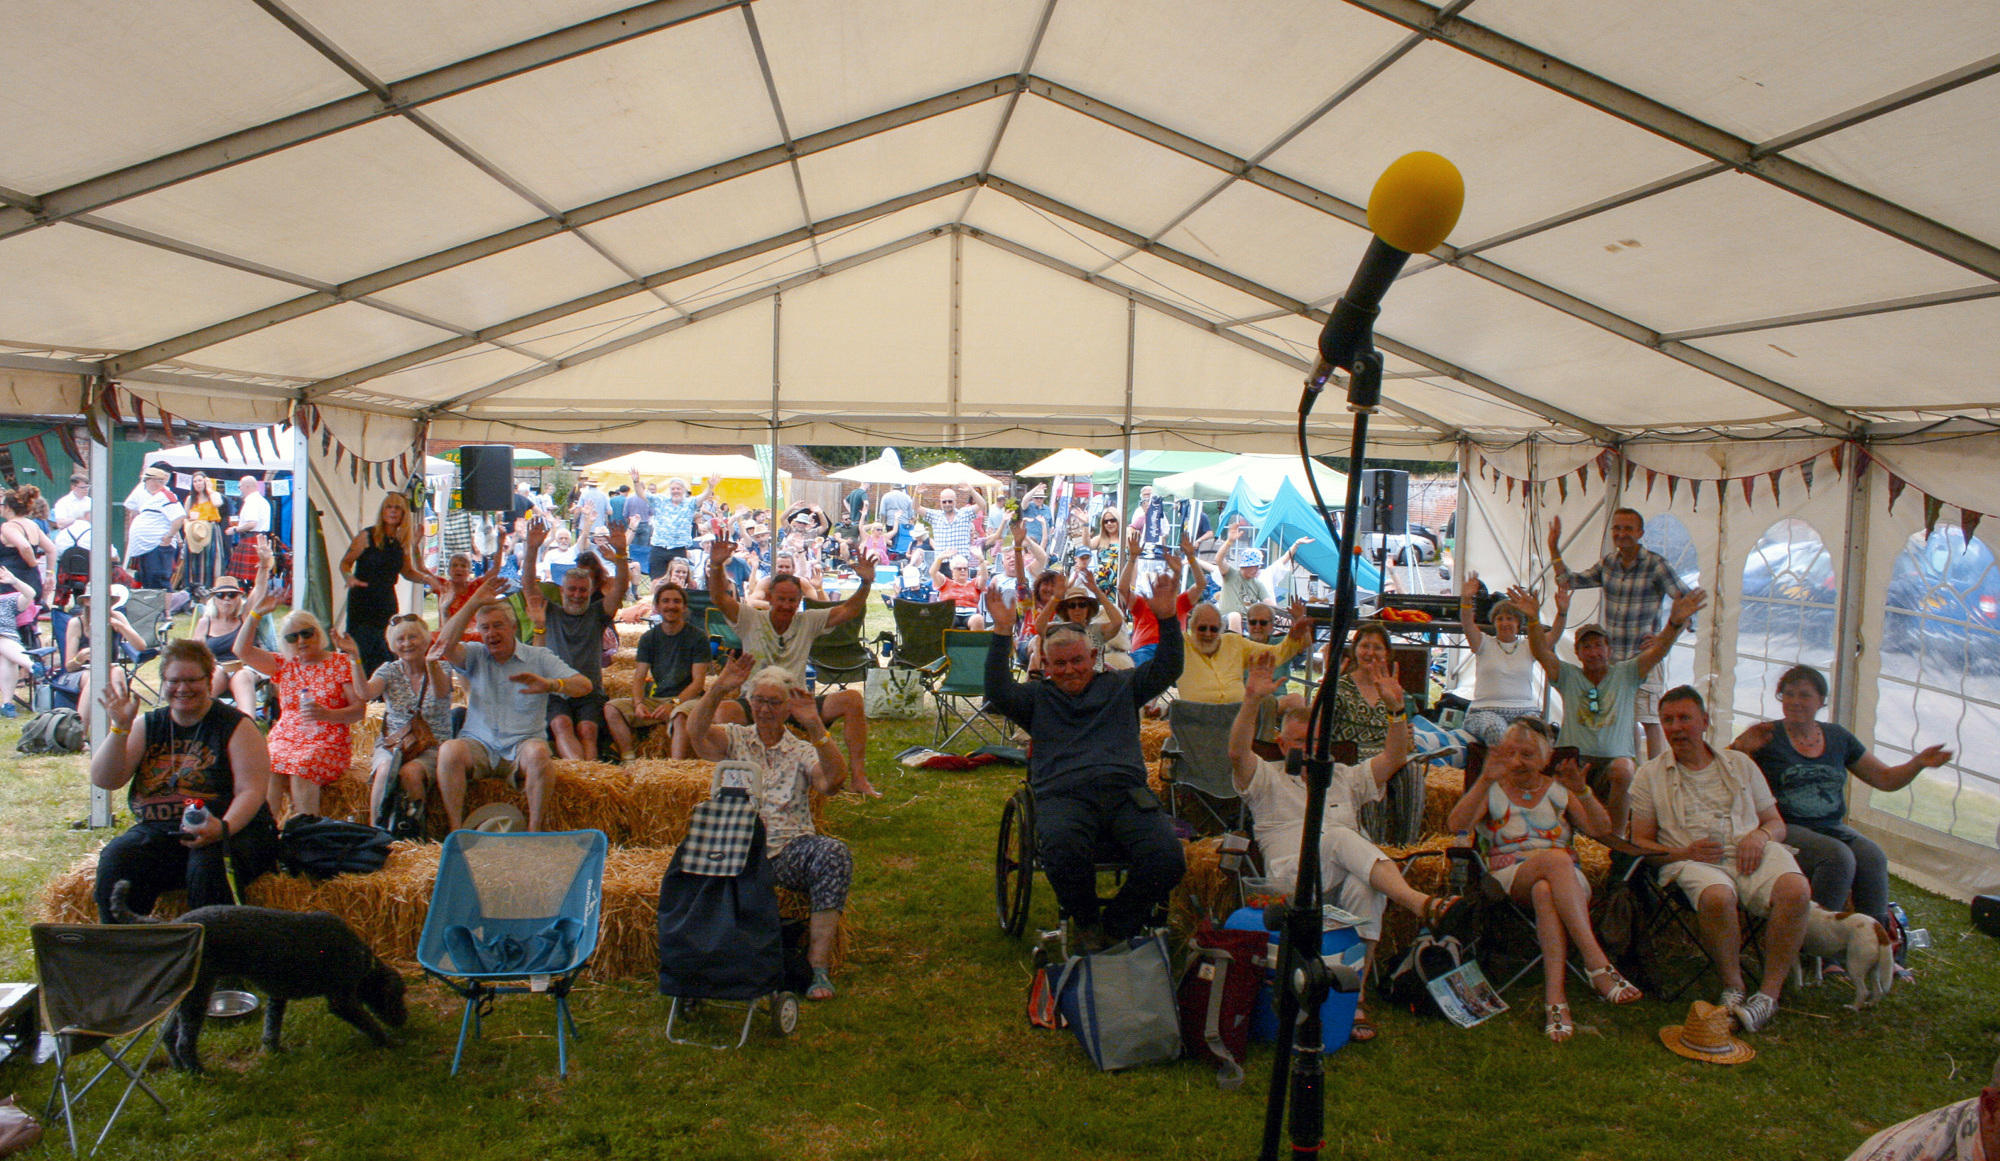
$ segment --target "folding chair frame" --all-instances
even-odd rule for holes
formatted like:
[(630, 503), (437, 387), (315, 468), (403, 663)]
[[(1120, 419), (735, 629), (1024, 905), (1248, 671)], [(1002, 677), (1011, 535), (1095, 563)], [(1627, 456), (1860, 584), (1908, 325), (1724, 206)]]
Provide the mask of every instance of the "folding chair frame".
[[(78, 1153), (75, 1125), (75, 1109), (94, 1086), (116, 1066), (129, 1077), (126, 1088), (100, 1132), (90, 1152), (94, 1154), (101, 1146), (119, 1117), (135, 1088), (143, 1090), (165, 1114), (171, 1111), (165, 1102), (145, 1080), (143, 1075), (154, 1054), (162, 1051), (170, 1010), (145, 1027), (139, 1030), (114, 1052), (115, 1038), (86, 1037), (70, 1034), (55, 1033), (57, 1073), (44, 1113), (45, 1121), (50, 1118), (60, 1098), (62, 1114), (72, 1153)], [(68, 1068), (78, 1057), (73, 1042), (87, 1039), (91, 1042), (85, 1053), (94, 1048), (108, 1056), (107, 1063), (80, 1089), (70, 1092)], [(146, 1040), (150, 1030), (151, 1042), (139, 1059), (137, 1070), (125, 1058), (131, 1048)]]
[[(985, 707), (985, 693), (982, 669), (978, 692), (955, 692), (948, 688), (952, 667), (950, 663), (951, 641), (954, 635), (977, 638), (984, 642), (990, 641), (992, 635), (984, 631), (946, 630), (944, 634), (946, 664), (935, 680), (926, 684), (936, 706), (936, 750), (948, 749), (957, 738), (969, 731), (983, 743), (999, 745), (1006, 739), (1002, 727), (991, 720)], [(970, 710), (958, 703), (970, 703)]]

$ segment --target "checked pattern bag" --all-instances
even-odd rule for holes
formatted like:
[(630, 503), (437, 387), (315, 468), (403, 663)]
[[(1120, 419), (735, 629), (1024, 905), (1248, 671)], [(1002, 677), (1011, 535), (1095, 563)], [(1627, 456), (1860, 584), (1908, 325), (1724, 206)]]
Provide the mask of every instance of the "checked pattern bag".
[(692, 813), (688, 835), (677, 852), (676, 861), (682, 870), (692, 874), (719, 877), (734, 877), (742, 873), (747, 863), (759, 821), (756, 806), (742, 789), (726, 788), (717, 795), (698, 804)]

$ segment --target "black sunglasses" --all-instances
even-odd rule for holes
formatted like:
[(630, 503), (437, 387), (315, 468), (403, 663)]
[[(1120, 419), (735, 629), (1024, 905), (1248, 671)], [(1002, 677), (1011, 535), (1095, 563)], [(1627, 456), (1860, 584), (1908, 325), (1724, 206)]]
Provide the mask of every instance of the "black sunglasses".
[(284, 634), (284, 640), (289, 643), (298, 643), (312, 639), (317, 636), (318, 630), (311, 627)]

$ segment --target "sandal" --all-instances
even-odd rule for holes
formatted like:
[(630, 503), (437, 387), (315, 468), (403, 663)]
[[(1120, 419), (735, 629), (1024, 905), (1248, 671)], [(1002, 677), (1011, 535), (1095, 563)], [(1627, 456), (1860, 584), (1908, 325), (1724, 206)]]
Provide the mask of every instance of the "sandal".
[(1544, 1032), (1552, 1042), (1561, 1043), (1569, 1039), (1574, 1033), (1574, 1026), (1571, 1019), (1569, 1005), (1565, 1003), (1549, 1003), (1544, 1005), (1546, 1013)]
[(1349, 1038), (1350, 1042), (1361, 1043), (1371, 1041), (1378, 1035), (1378, 1031), (1365, 1010), (1357, 1006), (1355, 1013)]
[[(1608, 963), (1602, 968), (1586, 972), (1586, 977), (1602, 1000), (1617, 1005), (1633, 1003), (1643, 998), (1641, 990), (1626, 980)], [(1599, 986), (1600, 978), (1610, 985), (1609, 991)]]
[(836, 993), (835, 987), (826, 969), (815, 967), (812, 973), (812, 981), (806, 992), (806, 999), (813, 1001), (823, 1001), (832, 999)]
[(1422, 925), (1436, 931), (1453, 908), (1460, 901), (1461, 896), (1448, 896), (1432, 895), (1427, 898), (1419, 914), (1419, 920)]

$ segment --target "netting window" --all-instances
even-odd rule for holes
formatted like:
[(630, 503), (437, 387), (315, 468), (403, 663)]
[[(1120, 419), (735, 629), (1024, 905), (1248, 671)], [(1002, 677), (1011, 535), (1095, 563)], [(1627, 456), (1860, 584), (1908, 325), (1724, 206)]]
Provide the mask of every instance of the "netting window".
[(1806, 520), (1783, 519), (1770, 526), (1745, 559), (1736, 618), (1737, 625), (1734, 704), (1737, 732), (1752, 722), (1776, 719), (1782, 714), (1776, 698), (1776, 682), (1785, 671), (1799, 664), (1811, 665), (1832, 680), (1838, 589), (1836, 563), (1817, 529)]

